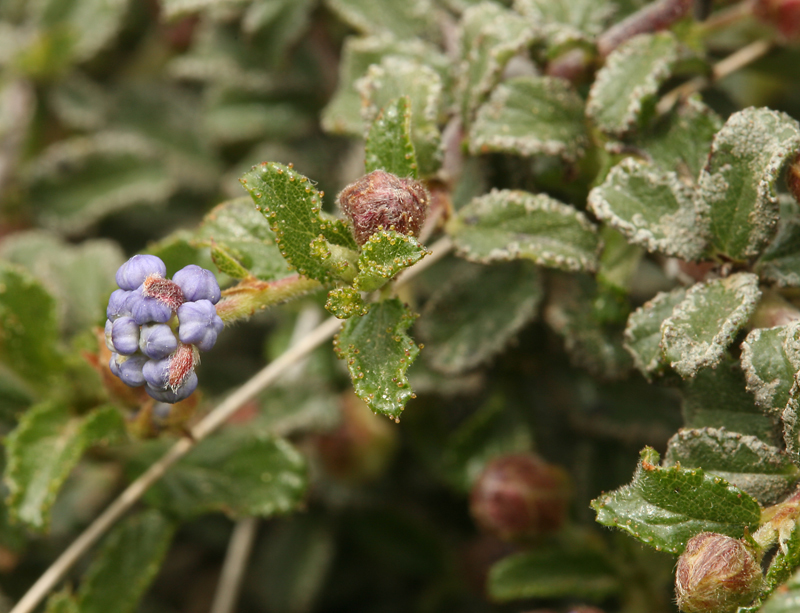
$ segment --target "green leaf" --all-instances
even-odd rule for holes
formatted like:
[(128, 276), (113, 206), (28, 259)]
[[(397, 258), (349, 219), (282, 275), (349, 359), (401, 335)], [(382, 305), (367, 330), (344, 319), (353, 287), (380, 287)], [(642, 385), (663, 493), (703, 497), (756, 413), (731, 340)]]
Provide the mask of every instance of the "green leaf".
[(755, 396), (755, 403), (770, 415), (779, 416), (786, 406), (795, 377), (795, 373), (800, 371), (800, 323), (794, 322), (787, 325), (766, 329), (758, 328), (751, 331), (742, 344), (741, 362), (747, 383), (747, 389)]
[(790, 454), (795, 464), (800, 466), (800, 387), (796, 379), (792, 386), (787, 404), (781, 415), (783, 426), (783, 439), (786, 447), (786, 451)]
[(312, 242), (321, 237), (338, 246), (355, 249), (355, 244), (349, 231), (341, 221), (326, 218), (321, 215), (321, 196), (308, 178), (281, 164), (264, 162), (243, 176), (241, 182), (254, 200), (256, 207), (266, 218), (272, 231), (276, 236), (275, 240), (282, 255), (289, 264), (301, 274), (323, 282), (331, 280), (330, 270), (313, 254)]
[(521, 191), (494, 190), (488, 194), (475, 199), (460, 210), (448, 228), (460, 255), (471, 261), (485, 263), (499, 260), (530, 259), (539, 265), (572, 271), (594, 271), (598, 263), (599, 242), (596, 228), (583, 213), (544, 194), (533, 194)]
[(68, 586), (61, 591), (51, 594), (47, 601), (46, 606), (45, 613), (81, 613), (76, 598), (72, 595), (71, 590)]
[(48, 390), (54, 373), (60, 368), (62, 356), (58, 347), (58, 326), (55, 313), (56, 303), (50, 293), (37, 281), (26, 272), (6, 262), (0, 262), (0, 360), (7, 369), (22, 378), (24, 383), (20, 386), (32, 390)]
[(450, 374), (456, 374), (473, 368), (492, 358), (514, 339), (518, 332), (536, 316), (538, 308), (544, 296), (542, 282), (535, 266), (527, 261), (487, 266), (462, 262), (452, 273), (450, 280), (435, 292), (427, 302), (418, 326), (426, 347), (425, 359), (437, 370)]
[(489, 101), (478, 109), (476, 119), (469, 130), (469, 147), (473, 154), (488, 152), (503, 152), (528, 156), (541, 154), (559, 156), (571, 162), (582, 157), (589, 143), (584, 121), (584, 102), (567, 81), (559, 78), (524, 76), (505, 81), (493, 90)]
[(406, 177), (417, 178), (417, 164), (415, 151), (411, 138), (411, 121), (410, 98), (406, 96), (401, 96), (384, 108), (372, 124), (366, 140), (365, 151), (365, 159), (366, 173), (381, 169), (402, 178)]
[(612, 169), (603, 183), (590, 192), (588, 201), (590, 209), (594, 214), (626, 236), (630, 242), (643, 246), (650, 252), (657, 252), (687, 260), (699, 259), (707, 242), (698, 227), (698, 216), (693, 199), (694, 190), (684, 184), (674, 172), (667, 172), (632, 158), (627, 158)]
[(534, 32), (526, 20), (515, 13), (493, 2), (482, 2), (464, 11), (458, 33), (459, 39), (458, 94), (461, 99), (462, 120), (469, 126), (474, 111), (486, 98), (500, 80), (505, 66), (512, 57), (527, 48), (534, 41)]
[(778, 195), (780, 208), (780, 218), (776, 235), (759, 260), (756, 267), (756, 271), (762, 279), (773, 283), (780, 287), (800, 287), (800, 206), (791, 195), (787, 194)]
[(672, 69), (679, 56), (679, 44), (672, 32), (661, 32), (654, 34), (642, 34), (627, 41), (610, 54), (604, 67), (599, 71), (590, 91), (586, 109), (588, 116), (601, 131), (614, 136), (622, 136), (642, 124), (652, 113), (655, 97), (660, 87), (671, 75)]
[(365, 34), (388, 34), (400, 39), (409, 38), (426, 34), (432, 34), (435, 30), (433, 18), (435, 11), (431, 0), (410, 0), (406, 2), (397, 2), (393, 0), (326, 0), (326, 5), (343, 20), (354, 28)]
[(592, 501), (591, 506), (597, 513), (597, 521), (604, 525), (617, 528), (628, 533), (641, 542), (657, 549), (677, 554), (682, 552), (688, 540), (696, 534), (705, 531), (716, 532), (738, 538), (742, 537), (748, 529), (752, 532), (759, 524), (761, 510), (757, 501), (719, 477), (707, 474), (701, 469), (684, 469), (677, 466), (665, 468), (658, 466), (659, 454), (649, 447), (640, 452), (640, 460), (631, 483)]
[[(308, 485), (305, 461), (295, 448), (282, 439), (261, 434), (229, 430), (215, 436), (208, 444), (199, 445), (167, 472), (160, 482), (147, 493), (146, 499), (155, 506), (183, 518), (188, 518), (208, 513), (223, 512), (232, 517), (254, 516), (267, 517), (290, 512), (302, 502)], [(154, 456), (164, 449), (160, 444), (138, 460), (142, 470), (149, 466), (150, 455)]]
[(666, 358), (672, 367), (684, 378), (695, 376), (700, 369), (718, 364), (739, 331), (745, 324), (754, 311), (762, 292), (758, 288), (758, 277), (750, 273), (737, 273), (725, 278), (696, 284), (687, 292), (683, 301), (676, 306), (672, 315), (662, 323), (662, 347)]
[(598, 281), (601, 285), (627, 294), (631, 291), (633, 281), (642, 261), (644, 250), (637, 246), (630, 244), (622, 234), (605, 224), (600, 230), (600, 237), (603, 247), (597, 274)]
[(494, 602), (506, 602), (516, 600), (535, 598), (580, 598), (592, 600), (602, 600), (620, 591), (623, 586), (613, 565), (606, 556), (591, 550), (566, 551), (562, 548), (543, 547), (505, 557), (491, 567), (487, 581), (487, 593)]
[[(773, 594), (758, 611), (761, 613), (796, 613), (798, 602), (800, 598), (800, 570), (797, 570), (784, 585), (785, 589), (780, 590)], [(800, 538), (795, 537), (792, 552), (792, 562), (797, 563), (797, 552), (800, 551)], [(792, 535), (797, 535), (799, 530), (795, 529)]]
[(705, 428), (701, 429), (682, 429), (670, 439), (665, 459), (665, 465), (679, 465), (683, 468), (701, 468), (708, 473), (721, 477), (734, 486), (746, 492), (765, 506), (775, 504), (791, 490), (800, 477), (800, 469), (793, 465), (788, 455), (777, 447), (769, 445), (752, 435), (746, 435), (723, 428)]
[(435, 175), (441, 164), (441, 138), (438, 125), (442, 105), (443, 87), (442, 78), (436, 70), (418, 60), (395, 56), (386, 56), (377, 64), (373, 64), (356, 86), (361, 96), (361, 117), (368, 125), (375, 121), (380, 111), (399, 97), (407, 96), (410, 100), (411, 114), (411, 137), (416, 155), (420, 177)]
[(669, 292), (660, 292), (652, 299), (637, 309), (629, 316), (625, 332), (625, 339), (624, 346), (633, 357), (635, 365), (645, 377), (649, 379), (654, 375), (660, 373), (666, 365), (661, 348), (661, 327), (664, 320), (672, 315), (674, 308), (684, 300), (687, 291), (683, 288), (677, 288)]
[(124, 427), (120, 411), (114, 406), (103, 406), (83, 416), (75, 416), (65, 406), (55, 402), (47, 402), (35, 406), (25, 413), (6, 441), (8, 462), (4, 478), (9, 490), (8, 504), (13, 517), (38, 530), (47, 529), (50, 519), (50, 510), (62, 485), (87, 448), (96, 444), (107, 444), (123, 434)]
[(411, 266), (420, 260), (428, 253), (413, 236), (404, 235), (393, 230), (382, 230), (372, 234), (362, 248), (358, 261), (358, 267), (359, 271), (354, 283), (355, 289), (366, 292), (376, 291), (403, 270)]
[(333, 344), (338, 357), (346, 360), (356, 393), (374, 412), (384, 414), (398, 422), (407, 401), (414, 397), (405, 373), (419, 353), (419, 348), (406, 333), (416, 316), (396, 298), (373, 304), (367, 315), (346, 321)]
[(733, 260), (744, 261), (759, 255), (775, 232), (779, 209), (774, 187), (781, 170), (793, 153), (800, 149), (800, 124), (786, 114), (762, 108), (748, 108), (731, 115), (714, 139), (708, 164), (701, 174), (699, 182), (698, 204), (704, 207), (708, 220), (708, 229), (712, 247)]
[(775, 445), (779, 443), (777, 418), (766, 415), (755, 403), (751, 394), (746, 391), (745, 379), (739, 363), (731, 359), (725, 359), (715, 369), (707, 368), (699, 371), (695, 378), (683, 381), (681, 385), (682, 409), (685, 427), (698, 429), (707, 427), (718, 428), (726, 428), (734, 432), (756, 436), (767, 444)]
[(288, 276), (287, 264), (282, 255), (266, 217), (253, 209), (252, 200), (246, 196), (222, 203), (207, 214), (192, 241), (194, 245), (212, 248), (212, 257), (222, 271), (235, 278), (243, 278), (248, 275), (252, 275), (261, 280), (266, 281), (280, 279)]
[(722, 126), (722, 119), (696, 96), (680, 101), (678, 106), (664, 116), (651, 128), (634, 139), (635, 145), (643, 150), (654, 164), (667, 171), (673, 171), (683, 178), (688, 179), (695, 183), (708, 159), (708, 155), (714, 136)]
[[(800, 527), (795, 520), (791, 526), (791, 533), (779, 535), (779, 546), (765, 574), (764, 586), (760, 598), (762, 599), (772, 594), (774, 590), (786, 582), (786, 589), (781, 589), (776, 596), (772, 597), (760, 611), (763, 613), (783, 611), (793, 611), (797, 609), (797, 577), (790, 579), (791, 574), (800, 564)], [(790, 605), (789, 609), (780, 608), (781, 596), (791, 595), (791, 600), (783, 602)]]
[(585, 36), (592, 37), (602, 33), (609, 18), (615, 11), (617, 7), (606, 0), (515, 0), (514, 8), (527, 17), (529, 22), (535, 27), (543, 29), (550, 40), (550, 45), (558, 45), (562, 40), (571, 38), (579, 39)]
[(326, 310), (339, 319), (347, 319), (355, 315), (361, 316), (366, 314), (369, 310), (369, 305), (365, 303), (359, 291), (349, 286), (335, 288), (329, 291), (325, 305)]
[(175, 522), (167, 518), (157, 511), (151, 509), (126, 519), (109, 534), (88, 570), (78, 593), (79, 613), (131, 613), (136, 610), (139, 601), (158, 572), (172, 540), (176, 526)]

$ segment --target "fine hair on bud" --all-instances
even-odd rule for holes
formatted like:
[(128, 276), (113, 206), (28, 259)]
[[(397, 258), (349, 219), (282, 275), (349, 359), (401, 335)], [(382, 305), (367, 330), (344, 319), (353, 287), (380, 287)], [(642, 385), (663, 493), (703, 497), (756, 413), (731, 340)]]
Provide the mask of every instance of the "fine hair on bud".
[(338, 196), (338, 203), (343, 213), (352, 221), (355, 239), (359, 245), (364, 245), (371, 236), (380, 230), (394, 230), (402, 234), (417, 236), (425, 220), (429, 206), (430, 195), (422, 183), (410, 178), (402, 178), (382, 170), (375, 170), (344, 188)]
[(679, 558), (676, 571), (676, 593), (678, 606), (683, 613), (733, 613), (740, 606), (746, 606), (756, 597), (762, 585), (763, 578), (760, 564), (755, 552), (742, 541), (725, 535), (709, 532), (703, 532), (689, 540), (683, 553)]

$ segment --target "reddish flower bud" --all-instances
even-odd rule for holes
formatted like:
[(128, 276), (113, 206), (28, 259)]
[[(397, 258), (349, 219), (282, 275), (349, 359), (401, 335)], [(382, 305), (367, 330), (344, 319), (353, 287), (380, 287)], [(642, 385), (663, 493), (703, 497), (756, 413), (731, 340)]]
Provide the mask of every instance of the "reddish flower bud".
[(703, 532), (690, 539), (683, 554), (679, 558), (676, 573), (676, 592), (679, 608), (685, 613), (729, 613), (735, 611), (740, 606), (748, 605), (758, 593), (762, 584), (762, 574), (759, 562), (751, 549), (741, 541), (728, 536), (709, 532)]
[(791, 164), (789, 165), (787, 173), (787, 185), (790, 192), (798, 203), (800, 203), (800, 152), (794, 158)]
[(790, 41), (796, 41), (800, 39), (800, 0), (756, 0), (753, 9), (755, 16), (764, 22), (773, 27), (786, 39)]
[(425, 187), (419, 182), (409, 178), (401, 178), (382, 170), (376, 170), (344, 188), (337, 198), (342, 211), (353, 223), (355, 240), (360, 245), (364, 245), (371, 235), (382, 229), (387, 230), (392, 229), (402, 234), (418, 236), (428, 210), (430, 197)]
[(534, 454), (516, 454), (496, 458), (488, 463), (473, 485), (470, 500), (470, 510), (475, 520), (482, 528), (504, 540), (515, 540), (533, 537), (558, 530), (565, 520), (570, 496), (569, 478), (565, 471), (557, 466), (547, 463)]

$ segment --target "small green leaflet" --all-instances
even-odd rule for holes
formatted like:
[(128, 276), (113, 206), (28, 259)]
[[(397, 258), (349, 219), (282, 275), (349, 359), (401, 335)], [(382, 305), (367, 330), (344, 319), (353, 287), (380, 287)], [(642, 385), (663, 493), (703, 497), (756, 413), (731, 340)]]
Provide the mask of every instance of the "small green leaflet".
[(420, 260), (428, 253), (413, 236), (404, 235), (393, 230), (383, 230), (373, 233), (363, 246), (358, 261), (358, 273), (353, 284), (356, 290), (367, 292), (375, 291), (384, 285), (402, 270), (411, 266)]
[(633, 357), (635, 365), (645, 377), (649, 379), (663, 370), (666, 365), (661, 348), (661, 327), (664, 320), (671, 315), (676, 305), (683, 301), (687, 291), (683, 288), (677, 288), (669, 292), (660, 292), (653, 298), (630, 314), (625, 331), (624, 347)]
[(380, 168), (401, 178), (409, 177), (417, 179), (417, 164), (415, 150), (411, 138), (411, 124), (410, 97), (402, 96), (392, 102), (383, 109), (373, 123), (367, 136), (365, 147), (365, 165), (367, 174)]
[(786, 407), (795, 378), (795, 373), (800, 371), (800, 321), (782, 326), (767, 328), (756, 328), (749, 333), (742, 344), (741, 364), (746, 378), (748, 391), (754, 394), (756, 404), (770, 415), (780, 415)]

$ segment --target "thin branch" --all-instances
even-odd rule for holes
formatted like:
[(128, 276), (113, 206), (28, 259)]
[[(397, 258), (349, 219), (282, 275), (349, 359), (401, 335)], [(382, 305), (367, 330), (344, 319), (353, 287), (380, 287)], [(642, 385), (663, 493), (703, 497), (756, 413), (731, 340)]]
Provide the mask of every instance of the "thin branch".
[(214, 598), (210, 613), (231, 613), (235, 610), (246, 568), (257, 532), (259, 517), (248, 517), (238, 521), (235, 525), (226, 554), (219, 583)]
[[(9, 613), (31, 613), (79, 559), (87, 551), (129, 510), (133, 507), (149, 488), (163, 476), (168, 469), (184, 456), (196, 445), (224, 424), (240, 407), (276, 381), (294, 365), (335, 334), (341, 328), (341, 321), (333, 316), (316, 327), (296, 345), (291, 347), (234, 392), (196, 425), (190, 432), (191, 436), (180, 439), (157, 461), (123, 491), (109, 506), (53, 563), (33, 585)], [(440, 259), (453, 248), (449, 238), (443, 238), (433, 245), (432, 253), (402, 275), (396, 284), (401, 285), (414, 276), (413, 271), (418, 268), (425, 269)]]

